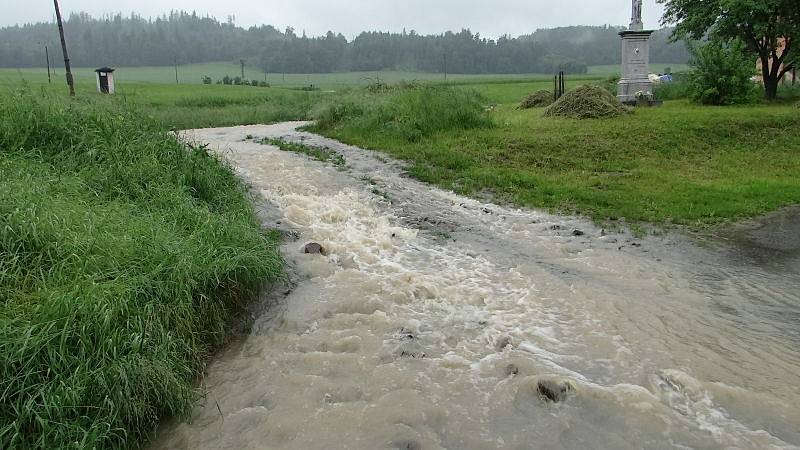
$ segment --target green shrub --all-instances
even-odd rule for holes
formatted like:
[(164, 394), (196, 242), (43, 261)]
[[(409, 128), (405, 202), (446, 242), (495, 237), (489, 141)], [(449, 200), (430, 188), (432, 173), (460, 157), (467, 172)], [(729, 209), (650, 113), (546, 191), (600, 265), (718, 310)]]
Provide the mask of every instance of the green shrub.
[(21, 93), (0, 98), (0, 277), (0, 448), (104, 448), (137, 447), (153, 430), (159, 417), (188, 414), (198, 395), (193, 386), (206, 356), (224, 341), (231, 318), (265, 281), (280, 276), (281, 265), (275, 236), (262, 234), (242, 185), (229, 168), (203, 148), (189, 148), (148, 118), (101, 103), (62, 102)]
[(675, 80), (670, 83), (658, 83), (654, 85), (653, 92), (656, 99), (661, 100), (676, 100), (689, 98), (691, 94), (691, 85), (686, 81)]
[(229, 76), (227, 75), (223, 77), (222, 82), (225, 85), (232, 85), (233, 83), (233, 79)]
[(202, 79), (203, 84), (208, 85), (212, 84), (212, 78), (209, 76), (203, 76)]
[(796, 84), (792, 85), (790, 81), (789, 83), (781, 86), (780, 85), (777, 93), (778, 99), (788, 101), (792, 101), (800, 99), (800, 84)]
[(751, 80), (755, 73), (755, 65), (752, 58), (745, 50), (744, 44), (737, 40), (729, 44), (713, 40), (703, 45), (690, 46), (693, 55), (692, 62), (693, 70), (690, 75), (689, 88), (691, 97), (696, 103), (711, 105), (726, 105), (747, 103), (755, 101), (758, 97), (758, 86)]
[(438, 131), (458, 129), (471, 129), (491, 126), (492, 122), (486, 111), (484, 99), (474, 91), (445, 86), (411, 84), (395, 86), (378, 95), (362, 90), (351, 96), (326, 107), (316, 114), (318, 127), (323, 130), (329, 130), (339, 127), (351, 127), (359, 129), (379, 130), (396, 135), (409, 142), (416, 142)]

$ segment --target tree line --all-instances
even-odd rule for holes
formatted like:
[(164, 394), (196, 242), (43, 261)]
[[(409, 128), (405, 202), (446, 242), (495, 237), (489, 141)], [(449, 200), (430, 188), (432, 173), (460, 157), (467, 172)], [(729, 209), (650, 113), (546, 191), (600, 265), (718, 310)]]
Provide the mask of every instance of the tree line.
[[(71, 59), (76, 66), (154, 66), (236, 60), (240, 58), (257, 61), (263, 70), (274, 73), (316, 73), (391, 70), (476, 74), (485, 73), (549, 73), (561, 70), (571, 73), (585, 73), (588, 65), (617, 64), (620, 59), (619, 28), (610, 26), (593, 27), (587, 26), (539, 30), (527, 36), (487, 39), (467, 29), (435, 35), (421, 35), (412, 30), (399, 33), (365, 32), (350, 40), (334, 32), (318, 37), (309, 37), (290, 28), (281, 31), (270, 25), (246, 28), (236, 26), (231, 18), (226, 22), (192, 12), (175, 11), (153, 19), (135, 15), (117, 15), (95, 18), (85, 13), (72, 14), (65, 23)], [(0, 28), (0, 68), (40, 67), (45, 65), (44, 46), (50, 45), (52, 61), (57, 60), (57, 32), (54, 23), (37, 23)], [(683, 43), (669, 43), (670, 30), (661, 30), (654, 35), (652, 61), (666, 63), (685, 63), (689, 56)]]

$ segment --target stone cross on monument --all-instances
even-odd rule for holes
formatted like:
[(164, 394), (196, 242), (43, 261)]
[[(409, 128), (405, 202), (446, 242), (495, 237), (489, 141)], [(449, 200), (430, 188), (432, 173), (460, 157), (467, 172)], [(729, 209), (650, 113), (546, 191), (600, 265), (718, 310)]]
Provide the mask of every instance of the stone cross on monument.
[(621, 102), (628, 104), (637, 104), (637, 94), (651, 94), (653, 85), (649, 78), (650, 46), (650, 37), (653, 31), (644, 30), (644, 25), (642, 19), (642, 0), (632, 0), (632, 16), (630, 29), (619, 33), (622, 40), (622, 77), (618, 86), (618, 97)]

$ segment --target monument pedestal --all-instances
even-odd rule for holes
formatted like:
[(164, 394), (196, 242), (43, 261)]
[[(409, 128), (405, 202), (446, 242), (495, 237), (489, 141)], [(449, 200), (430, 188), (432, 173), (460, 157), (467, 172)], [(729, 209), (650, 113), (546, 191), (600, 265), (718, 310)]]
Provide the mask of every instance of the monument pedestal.
[(650, 48), (650, 38), (653, 31), (632, 30), (619, 32), (622, 39), (622, 77), (618, 85), (618, 99), (623, 103), (631, 105), (637, 104), (637, 93), (652, 93), (653, 85), (649, 78)]

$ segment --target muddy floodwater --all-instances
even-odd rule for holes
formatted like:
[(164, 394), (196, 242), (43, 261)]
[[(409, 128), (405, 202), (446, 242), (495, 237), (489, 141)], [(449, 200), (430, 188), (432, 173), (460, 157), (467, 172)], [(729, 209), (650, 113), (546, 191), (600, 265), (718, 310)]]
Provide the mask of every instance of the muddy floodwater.
[[(759, 449), (800, 447), (800, 214), (789, 212), (711, 237), (694, 237), (679, 233), (641, 238), (601, 229), (585, 220), (479, 202), (404, 177), (403, 165), (378, 154), (295, 130), (301, 123), (190, 131), (186, 137), (209, 145), (226, 156), (261, 198), (264, 226), (282, 229), (288, 237), (282, 249), (291, 273), (291, 284), (265, 296), (266, 305), (249, 333), (220, 353), (209, 366), (203, 384), (205, 396), (188, 421), (165, 423), (151, 447), (159, 449), (427, 449), (732, 448)], [(325, 163), (256, 142), (263, 137), (276, 137), (330, 149), (344, 156), (344, 165)], [(324, 254), (304, 254), (305, 244), (320, 243)]]

